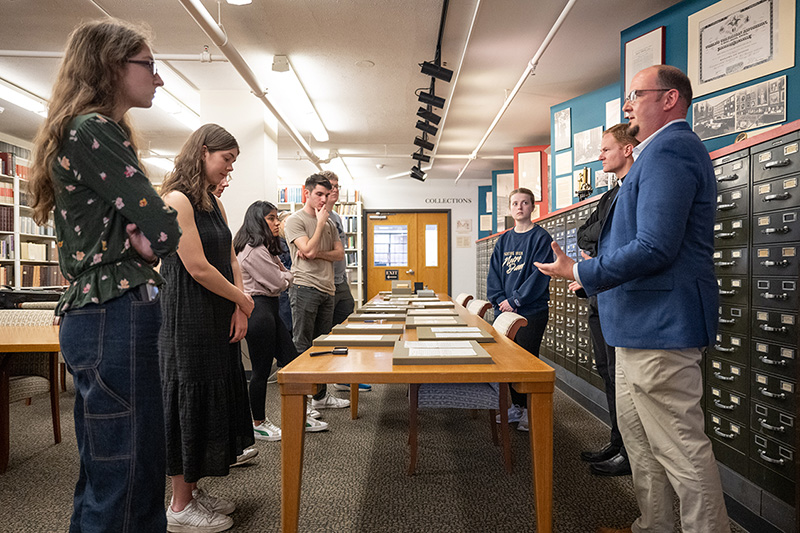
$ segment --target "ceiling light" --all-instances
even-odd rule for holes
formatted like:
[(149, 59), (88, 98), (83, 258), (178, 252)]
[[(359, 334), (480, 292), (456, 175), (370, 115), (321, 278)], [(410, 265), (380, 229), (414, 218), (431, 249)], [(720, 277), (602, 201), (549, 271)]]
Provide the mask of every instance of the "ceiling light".
[(417, 180), (425, 182), (425, 173), (417, 166), (415, 166), (411, 168), (410, 173), (410, 177)]
[(0, 79), (0, 99), (32, 112), (36, 113), (42, 116), (47, 116), (47, 102), (26, 90), (3, 79)]
[(426, 122), (420, 121), (418, 120), (416, 124), (416, 128), (427, 133), (432, 135), (436, 135), (438, 131), (438, 128)]
[(300, 131), (309, 131), (317, 142), (326, 142), (330, 139), (328, 133), (321, 119), (296, 73), (290, 64), (287, 56), (274, 56), (272, 67), (273, 74), (271, 78), (272, 84), (269, 91), (270, 96), (280, 108), (281, 112), (290, 118)]
[(189, 130), (194, 131), (202, 125), (199, 114), (189, 107), (183, 102), (162, 88), (159, 88), (156, 92), (153, 102), (156, 106), (168, 113), (174, 118), (186, 126)]
[(415, 145), (427, 150), (432, 151), (434, 148), (434, 144), (421, 137), (417, 137), (413, 140)]
[(418, 96), (418, 100), (423, 103), (439, 108), (444, 108), (445, 98), (438, 97), (433, 94), (424, 92), (420, 92)]
[(174, 162), (164, 156), (158, 156), (156, 157), (152, 156), (150, 157), (146, 157), (141, 160), (146, 164), (155, 167), (164, 171), (169, 172), (174, 169)]
[(248, 5), (252, 3), (252, 0), (226, 0), (229, 5), (234, 5), (239, 6), (244, 5)]
[(426, 162), (426, 163), (430, 161), (430, 157), (429, 155), (425, 155), (423, 151), (421, 150), (418, 152), (416, 152), (412, 154), (412, 158), (417, 161)]
[(340, 180), (340, 184), (346, 187), (351, 186), (353, 182), (353, 178), (341, 155), (337, 152), (332, 154), (332, 158), (329, 163), (322, 163), (326, 168), (334, 172)]
[(421, 72), (424, 74), (449, 83), (451, 80), (453, 73), (453, 71), (439, 65), (426, 61), (421, 64)]
[(416, 115), (420, 117), (424, 120), (428, 121), (434, 124), (438, 125), (441, 119), (440, 115), (437, 115), (431, 111), (423, 107), (420, 107), (417, 112)]

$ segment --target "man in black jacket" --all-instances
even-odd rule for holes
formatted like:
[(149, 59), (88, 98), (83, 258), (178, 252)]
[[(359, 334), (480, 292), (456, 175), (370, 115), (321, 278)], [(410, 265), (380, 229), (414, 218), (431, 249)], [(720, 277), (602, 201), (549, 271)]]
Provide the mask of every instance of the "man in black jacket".
[[(593, 342), (596, 367), (604, 382), (611, 423), (611, 434), (610, 443), (597, 451), (581, 451), (581, 459), (590, 463), (590, 470), (593, 474), (605, 476), (629, 475), (631, 471), (630, 466), (617, 423), (615, 393), (615, 348), (606, 344), (601, 328), (596, 296), (589, 297), (589, 311), (588, 320)], [(597, 256), (597, 243), (604, 224), (610, 219), (612, 205), (622, 181), (633, 163), (632, 151), (639, 141), (627, 134), (627, 124), (618, 124), (605, 131), (602, 138), (600, 159), (603, 164), (603, 171), (616, 174), (618, 183), (607, 191), (598, 202), (595, 210), (577, 232), (578, 245), (590, 257)], [(578, 295), (586, 296), (580, 288)]]

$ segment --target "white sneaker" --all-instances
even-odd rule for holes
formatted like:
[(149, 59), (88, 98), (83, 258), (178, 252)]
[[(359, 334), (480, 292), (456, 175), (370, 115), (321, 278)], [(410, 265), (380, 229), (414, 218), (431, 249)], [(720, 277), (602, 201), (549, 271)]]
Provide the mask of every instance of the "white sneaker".
[(324, 399), (320, 400), (316, 400), (312, 399), (311, 403), (311, 407), (315, 409), (336, 408), (345, 408), (350, 406), (350, 401), (345, 399), (338, 398), (328, 394)]
[(273, 441), (281, 441), (281, 429), (270, 421), (269, 419), (265, 419), (261, 424), (253, 428), (255, 438), (260, 440)]
[(202, 489), (198, 488), (192, 491), (192, 495), (195, 501), (196, 501), (205, 508), (210, 511), (225, 515), (229, 515), (235, 511), (235, 504), (227, 500), (217, 497), (211, 495)]
[(529, 432), (528, 419), (528, 414), (527, 409), (523, 409), (517, 428), (518, 431), (522, 431)]
[(258, 449), (254, 448), (249, 448), (244, 450), (242, 454), (238, 456), (235, 463), (230, 466), (233, 467), (240, 466), (247, 463), (256, 457), (259, 453)]
[(307, 417), (313, 418), (316, 419), (320, 418), (322, 416), (320, 412), (315, 409), (314, 410), (311, 406), (311, 402), (309, 401), (307, 405), (306, 413)]
[[(514, 423), (519, 421), (522, 414), (525, 409), (518, 405), (514, 404), (508, 409), (508, 423)], [(496, 422), (499, 423), (501, 422), (499, 413), (496, 418)]]
[(308, 417), (305, 424), (305, 432), (315, 432), (326, 431), (328, 428), (328, 423), (321, 421)]
[(229, 516), (208, 510), (193, 498), (182, 511), (178, 512), (173, 511), (170, 504), (166, 512), (167, 522), (167, 531), (174, 533), (216, 533), (228, 530), (233, 526), (233, 521)]

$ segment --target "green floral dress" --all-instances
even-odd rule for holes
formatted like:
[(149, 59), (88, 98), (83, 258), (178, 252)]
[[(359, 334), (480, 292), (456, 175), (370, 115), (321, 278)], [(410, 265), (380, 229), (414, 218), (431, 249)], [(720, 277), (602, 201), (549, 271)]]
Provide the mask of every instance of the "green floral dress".
[(181, 233), (176, 212), (164, 204), (140, 168), (136, 153), (123, 129), (111, 119), (96, 113), (76, 117), (69, 123), (67, 135), (54, 163), (53, 176), (55, 191), (55, 221), (60, 269), (70, 284), (56, 308), (57, 315), (90, 304), (100, 304), (122, 295), (127, 290), (145, 283), (160, 285), (164, 282), (159, 274), (142, 259), (130, 243), (126, 229), (127, 224), (134, 223), (149, 240), (154, 254), (163, 258), (177, 249)]

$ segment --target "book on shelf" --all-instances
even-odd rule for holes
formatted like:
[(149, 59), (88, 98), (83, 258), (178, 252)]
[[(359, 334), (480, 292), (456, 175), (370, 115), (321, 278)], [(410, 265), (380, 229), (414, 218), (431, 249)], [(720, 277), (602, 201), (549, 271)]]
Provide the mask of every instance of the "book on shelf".
[(0, 259), (13, 260), (15, 257), (14, 234), (10, 235), (7, 235), (0, 238)]
[(278, 191), (278, 201), (281, 203), (303, 203), (303, 186), (289, 186), (291, 187), (279, 188)]
[(8, 152), (0, 152), (0, 173), (6, 175), (11, 176), (15, 175), (14, 174), (16, 163), (16, 158), (15, 154)]
[(14, 231), (14, 210), (13, 206), (0, 205), (0, 231), (10, 232)]

